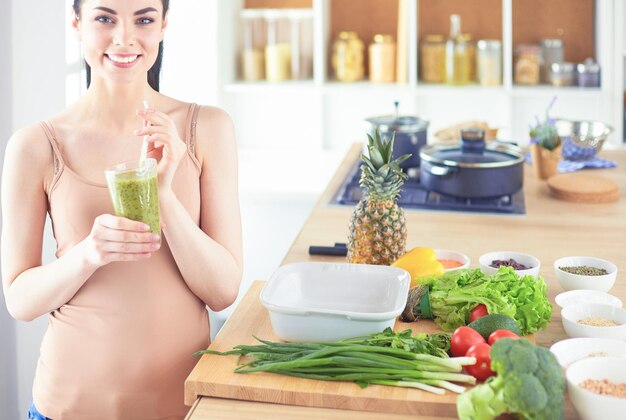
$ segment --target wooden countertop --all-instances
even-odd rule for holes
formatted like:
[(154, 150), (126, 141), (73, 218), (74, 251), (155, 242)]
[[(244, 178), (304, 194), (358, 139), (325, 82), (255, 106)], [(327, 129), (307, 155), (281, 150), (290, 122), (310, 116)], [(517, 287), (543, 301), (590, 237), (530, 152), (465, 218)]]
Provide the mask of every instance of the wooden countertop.
[[(618, 162), (618, 167), (613, 169), (589, 170), (585, 172), (604, 176), (616, 182), (620, 189), (620, 201), (607, 204), (578, 204), (557, 200), (549, 196), (547, 184), (535, 178), (529, 167), (525, 168), (524, 188), (526, 215), (508, 215), (418, 210), (406, 210), (408, 232), (407, 249), (417, 246), (457, 250), (471, 257), (471, 267), (478, 267), (478, 257), (483, 253), (500, 250), (515, 250), (536, 256), (542, 263), (540, 273), (547, 282), (550, 299), (562, 291), (556, 280), (552, 266), (556, 259), (563, 256), (580, 255), (596, 256), (613, 262), (622, 270), (626, 270), (626, 150), (601, 152), (601, 156)], [(329, 245), (346, 240), (351, 207), (328, 204), (359, 155), (362, 146), (354, 144), (311, 213), (281, 264), (305, 261), (346, 261), (343, 257), (308, 256), (308, 245)], [(292, 406), (204, 397), (199, 399), (189, 412), (187, 419), (235, 418), (239, 419), (320, 418), (346, 419), (367, 418), (374, 413)], [(559, 310), (556, 306), (549, 328), (536, 334), (537, 344), (547, 347), (566, 337), (562, 327)], [(618, 273), (618, 280), (610, 293), (626, 301), (626, 284)], [(391, 419), (407, 418), (386, 413), (385, 417)], [(570, 407), (567, 418), (574, 416)]]

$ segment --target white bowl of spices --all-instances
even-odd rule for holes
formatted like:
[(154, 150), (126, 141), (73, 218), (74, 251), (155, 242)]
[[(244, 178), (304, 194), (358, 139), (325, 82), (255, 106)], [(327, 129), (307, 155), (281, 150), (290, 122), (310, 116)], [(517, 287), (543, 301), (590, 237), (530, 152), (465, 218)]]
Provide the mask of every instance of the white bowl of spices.
[(567, 335), (572, 338), (583, 337), (606, 338), (622, 340), (626, 340), (626, 310), (613, 306), (604, 304), (584, 303), (579, 303), (566, 306), (561, 311), (561, 316), (564, 329)]
[(576, 256), (557, 259), (554, 264), (554, 268), (557, 279), (562, 288), (566, 290), (576, 290), (580, 289), (595, 290), (607, 292), (612, 288), (615, 283), (618, 269), (616, 265), (606, 260), (594, 257)]
[(521, 277), (525, 275), (530, 275), (536, 278), (538, 277), (541, 264), (540, 263), (539, 259), (531, 255), (519, 252), (507, 251), (500, 251), (483, 254), (479, 258), (479, 265), (482, 272), (486, 275), (492, 275), (498, 272), (499, 268), (502, 266), (512, 267), (517, 275)]
[(569, 396), (578, 413), (583, 420), (604, 420), (617, 418), (626, 411), (626, 364), (622, 358), (603, 357), (601, 358), (588, 358), (575, 362), (566, 370), (566, 377)]

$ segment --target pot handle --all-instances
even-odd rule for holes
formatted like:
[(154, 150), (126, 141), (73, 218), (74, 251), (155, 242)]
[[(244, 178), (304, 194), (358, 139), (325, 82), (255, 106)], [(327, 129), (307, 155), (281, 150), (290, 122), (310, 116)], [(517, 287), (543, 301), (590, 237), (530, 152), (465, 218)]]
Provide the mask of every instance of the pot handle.
[(455, 169), (447, 166), (440, 166), (434, 165), (430, 164), (432, 165), (428, 168), (428, 170), (432, 175), (440, 177), (444, 177), (451, 174), (451, 173), (455, 171)]

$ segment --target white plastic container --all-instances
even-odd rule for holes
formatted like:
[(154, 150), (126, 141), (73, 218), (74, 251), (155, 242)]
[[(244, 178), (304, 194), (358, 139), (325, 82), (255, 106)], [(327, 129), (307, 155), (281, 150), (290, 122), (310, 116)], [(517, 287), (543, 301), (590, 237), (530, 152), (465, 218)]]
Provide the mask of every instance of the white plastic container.
[(410, 274), (405, 270), (388, 266), (340, 263), (304, 262), (285, 265), (275, 271), (265, 285), (260, 295), (260, 301), (268, 309), (272, 326), (277, 336), (288, 341), (334, 341), (345, 338), (379, 332), (388, 327), (393, 327), (396, 318), (405, 307), (410, 283)]

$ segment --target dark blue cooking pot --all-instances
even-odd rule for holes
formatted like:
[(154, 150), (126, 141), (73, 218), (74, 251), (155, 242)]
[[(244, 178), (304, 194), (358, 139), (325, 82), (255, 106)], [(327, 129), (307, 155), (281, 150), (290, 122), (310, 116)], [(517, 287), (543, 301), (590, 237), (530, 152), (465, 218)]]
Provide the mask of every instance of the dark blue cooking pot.
[(393, 156), (396, 158), (405, 154), (411, 154), (411, 157), (399, 165), (404, 169), (412, 167), (418, 167), (420, 163), (420, 149), (427, 144), (427, 135), (428, 121), (412, 116), (391, 116), (386, 116), (374, 117), (365, 119), (369, 125), (368, 131), (372, 135), (377, 128), (383, 138), (391, 138), (393, 132), (396, 132), (393, 151)]
[(484, 139), (484, 131), (475, 129), (462, 130), (462, 141), (460, 145), (455, 147), (437, 145), (427, 146), (421, 149), (420, 183), (427, 189), (444, 194), (465, 198), (477, 198), (498, 197), (515, 193), (523, 186), (523, 171), (524, 157), (520, 148), (512, 144), (494, 141), (486, 147)]

